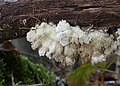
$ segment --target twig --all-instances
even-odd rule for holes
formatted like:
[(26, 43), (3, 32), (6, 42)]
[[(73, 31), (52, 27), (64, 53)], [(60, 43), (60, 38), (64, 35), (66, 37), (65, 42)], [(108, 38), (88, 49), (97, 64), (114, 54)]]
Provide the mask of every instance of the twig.
[(32, 85), (16, 85), (19, 86), (45, 86), (42, 84), (34, 84)]
[(120, 74), (110, 70), (99, 68), (99, 70), (105, 71), (116, 74), (119, 76), (120, 76)]
[(12, 86), (15, 86), (14, 77), (13, 76), (13, 72), (11, 75), (12, 82)]

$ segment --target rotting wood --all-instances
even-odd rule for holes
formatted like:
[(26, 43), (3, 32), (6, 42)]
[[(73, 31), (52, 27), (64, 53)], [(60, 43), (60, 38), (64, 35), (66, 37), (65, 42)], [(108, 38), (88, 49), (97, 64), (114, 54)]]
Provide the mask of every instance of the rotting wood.
[(4, 40), (22, 37), (24, 37), (26, 33), (29, 29), (31, 27), (38, 23), (40, 23), (44, 21), (47, 22), (51, 22), (56, 23), (63, 19), (63, 20), (67, 20), (71, 25), (79, 25), (82, 27), (88, 27), (92, 25), (97, 29), (101, 27), (105, 27), (112, 29), (112, 30), (117, 28), (120, 27), (120, 1), (118, 0), (19, 0), (18, 2), (14, 3), (0, 3), (0, 41), (4, 41)]

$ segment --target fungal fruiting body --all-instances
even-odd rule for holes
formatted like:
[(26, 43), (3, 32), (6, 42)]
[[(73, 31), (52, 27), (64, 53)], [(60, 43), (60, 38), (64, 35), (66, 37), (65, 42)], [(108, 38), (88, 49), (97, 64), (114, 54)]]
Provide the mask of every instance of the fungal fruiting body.
[(119, 28), (116, 33), (117, 34), (117, 38), (116, 45), (118, 45), (117, 48), (119, 49), (116, 50), (116, 54), (120, 56), (120, 28)]
[(89, 60), (93, 64), (100, 62), (105, 61), (107, 56), (113, 53), (115, 52), (113, 51), (118, 51), (119, 48), (116, 47), (120, 46), (120, 29), (116, 32), (117, 36), (115, 37), (112, 35), (110, 35), (106, 32), (98, 30), (89, 31), (85, 30), (83, 30), (78, 26), (70, 26), (70, 24), (65, 20), (61, 20), (57, 25), (50, 23), (48, 24), (44, 22), (39, 25), (38, 24), (34, 27), (32, 27), (30, 31), (27, 34), (27, 42), (28, 40), (31, 44), (33, 50), (39, 49), (38, 50), (38, 52), (40, 56), (46, 56), (50, 59), (54, 59), (58, 62), (60, 62), (66, 65), (72, 65), (75, 63), (75, 59), (79, 54), (84, 61), (88, 61)]

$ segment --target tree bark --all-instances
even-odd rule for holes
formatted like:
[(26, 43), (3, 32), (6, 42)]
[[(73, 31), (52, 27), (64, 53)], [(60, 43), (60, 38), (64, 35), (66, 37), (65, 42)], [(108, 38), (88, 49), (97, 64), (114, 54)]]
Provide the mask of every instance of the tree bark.
[(112, 31), (120, 27), (120, 0), (19, 0), (18, 2), (12, 3), (0, 3), (0, 40), (1, 42), (5, 40), (22, 37), (24, 37), (27, 31), (29, 31), (29, 28), (33, 26), (38, 23), (40, 24), (40, 23), (44, 21), (47, 22), (51, 22), (56, 23), (60, 21), (61, 20), (66, 20), (72, 25), (79, 25), (82, 27), (89, 27), (92, 25), (93, 25), (95, 29), (104, 28), (110, 28), (111, 30)]

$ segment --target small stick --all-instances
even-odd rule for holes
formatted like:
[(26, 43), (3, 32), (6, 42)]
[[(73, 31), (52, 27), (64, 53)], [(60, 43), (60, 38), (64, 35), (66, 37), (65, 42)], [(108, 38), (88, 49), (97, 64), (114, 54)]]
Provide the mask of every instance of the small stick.
[(101, 78), (100, 82), (100, 86), (105, 86), (104, 81), (104, 75), (100, 74), (100, 80)]

